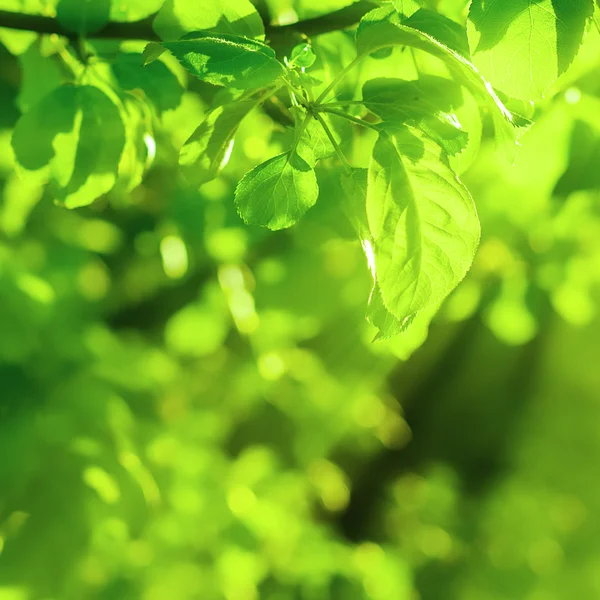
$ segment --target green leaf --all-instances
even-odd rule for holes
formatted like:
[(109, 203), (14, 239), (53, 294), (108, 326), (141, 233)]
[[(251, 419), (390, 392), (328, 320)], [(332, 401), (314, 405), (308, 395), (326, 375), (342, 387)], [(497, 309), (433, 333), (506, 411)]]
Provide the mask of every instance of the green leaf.
[[(490, 86), (481, 76), (473, 64), (461, 54), (425, 32), (403, 24), (399, 15), (391, 7), (381, 7), (367, 13), (359, 23), (356, 39), (357, 49), (359, 57), (368, 55), (382, 48), (396, 45), (413, 47), (435, 56), (443, 61), (457, 81), (466, 86), (486, 104), (490, 111), (494, 124), (496, 135), (502, 145), (509, 143), (514, 146), (516, 133), (512, 123), (512, 117)], [(412, 16), (423, 27), (424, 16), (419, 11)]]
[(373, 287), (370, 295), (366, 317), (369, 322), (380, 331), (374, 340), (387, 339), (400, 333), (410, 324), (410, 320), (403, 323), (392, 314), (385, 306), (381, 297), (381, 292), (376, 280), (375, 256), (373, 249), (373, 244), (369, 228), (367, 214), (367, 203), (368, 169), (355, 168), (348, 172), (342, 174), (340, 178), (343, 192), (341, 196), (342, 210), (350, 222), (361, 242), (373, 279)]
[(471, 3), (468, 25), (468, 35), (474, 62), (482, 74), (496, 87), (508, 95), (527, 101), (540, 99), (548, 87), (571, 63), (577, 53), (583, 37), (586, 23), (593, 13), (593, 0), (510, 0), (475, 0)]
[(449, 155), (449, 160), (452, 170), (459, 176), (469, 168), (478, 155), (481, 144), (483, 129), (483, 122), (481, 112), (477, 100), (469, 90), (461, 87), (462, 101), (461, 105), (455, 108), (454, 112), (461, 126), (461, 129), (467, 133), (468, 137), (467, 145), (458, 153), (453, 155)]
[(341, 175), (340, 180), (343, 192), (340, 196), (342, 205), (342, 210), (350, 222), (361, 241), (370, 240), (370, 235), (366, 211), (367, 184), (368, 176), (368, 170), (363, 168), (355, 168)]
[(414, 314), (403, 320), (397, 319), (385, 306), (383, 302), (379, 287), (375, 282), (370, 297), (366, 317), (368, 322), (378, 329), (378, 333), (373, 341), (384, 340), (395, 336), (403, 332), (412, 322), (416, 315)]
[(64, 85), (54, 90), (19, 119), (13, 132), (12, 143), (16, 159), (26, 170), (34, 171), (46, 169), (50, 178), (55, 199), (71, 208), (88, 204), (111, 189), (116, 181), (117, 171), (125, 141), (124, 126), (118, 107), (97, 87)]
[(134, 21), (143, 19), (157, 12), (163, 4), (163, 0), (128, 0), (124, 1), (118, 0), (112, 0), (110, 8), (110, 21), (127, 22)]
[(156, 42), (149, 42), (145, 47), (142, 53), (143, 65), (145, 66), (157, 60), (161, 55), (167, 51), (160, 43)]
[(428, 35), (460, 55), (469, 60), (471, 58), (469, 45), (466, 31), (464, 27), (440, 14), (434, 11), (425, 9), (420, 9), (412, 14), (409, 18), (405, 20), (402, 24), (420, 31)]
[(307, 68), (313, 65), (316, 59), (316, 56), (311, 48), (310, 44), (302, 44), (295, 46), (292, 50), (290, 60), (290, 65)]
[(56, 8), (56, 20), (66, 29), (80, 35), (84, 35), (98, 31), (107, 24), (110, 19), (111, 4), (110, 0), (60, 0)]
[(464, 149), (468, 141), (468, 134), (460, 128), (460, 124), (454, 111), (463, 102), (460, 86), (452, 81), (444, 78), (431, 75), (423, 75), (418, 80), (408, 81), (399, 79), (381, 78), (370, 80), (364, 84), (362, 93), (365, 106), (384, 121), (386, 125), (396, 127), (406, 124), (416, 126), (438, 143), (448, 154), (453, 155)]
[(260, 42), (233, 35), (215, 35), (196, 32), (188, 39), (171, 42), (164, 42), (163, 46), (169, 50), (191, 74), (202, 80), (215, 85), (230, 86), (239, 89), (246, 89), (266, 87), (284, 73), (283, 65), (276, 60), (274, 50)]
[(417, 130), (408, 128), (391, 137), (382, 132), (375, 145), (368, 175), (367, 198), (367, 216), (372, 239), (374, 271), (384, 305), (404, 325), (425, 307), (443, 298), (452, 291), (465, 275), (471, 265), (479, 239), (479, 223), (474, 203), (467, 190), (451, 170), (443, 152), (434, 142)]
[(162, 40), (175, 40), (187, 33), (201, 30), (243, 36), (249, 38), (264, 39), (264, 26), (261, 18), (253, 4), (248, 0), (210, 0), (199, 2), (191, 2), (187, 0), (167, 0), (162, 7), (153, 23), (153, 28)]
[(250, 100), (222, 105), (209, 111), (200, 125), (182, 147), (179, 159), (179, 163), (186, 178), (194, 185), (199, 186), (213, 179), (217, 176), (225, 157), (233, 142), (233, 138), (241, 121), (259, 102)]
[(314, 171), (304, 159), (294, 152), (287, 152), (272, 158), (254, 168), (243, 177), (236, 188), (235, 201), (239, 214), (246, 223), (265, 226), (274, 231), (292, 226), (315, 204), (318, 196), (318, 185)]
[(65, 79), (65, 75), (61, 69), (61, 64), (51, 57), (45, 56), (40, 52), (40, 45), (37, 43), (30, 46), (28, 50), (19, 56), (19, 61), (21, 69), (21, 86), (17, 101), (18, 106), (21, 112), (25, 112), (33, 106), (43, 97), (61, 84)]
[(407, 18), (416, 12), (421, 8), (416, 0), (392, 0), (391, 2), (395, 9), (400, 15), (403, 19)]
[(112, 69), (119, 86), (124, 90), (140, 89), (159, 112), (175, 108), (179, 105), (183, 91), (178, 79), (172, 71), (162, 62), (157, 60), (143, 67), (143, 56), (139, 53), (120, 53), (112, 65)]

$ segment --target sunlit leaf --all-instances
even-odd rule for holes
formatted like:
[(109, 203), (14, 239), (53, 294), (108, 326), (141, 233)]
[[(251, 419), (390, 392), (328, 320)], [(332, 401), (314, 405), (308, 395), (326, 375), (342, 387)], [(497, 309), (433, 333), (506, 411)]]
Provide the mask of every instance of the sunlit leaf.
[(305, 160), (295, 153), (287, 152), (272, 158), (256, 167), (245, 175), (236, 188), (235, 201), (240, 215), (246, 223), (265, 226), (274, 230), (290, 227), (301, 218), (304, 213), (315, 204), (318, 194), (318, 187), (314, 171)]
[(290, 64), (303, 68), (307, 68), (313, 65), (316, 59), (316, 56), (313, 51), (309, 44), (302, 44), (295, 46), (292, 50), (290, 58)]
[(405, 124), (416, 126), (433, 139), (449, 154), (456, 154), (466, 146), (468, 135), (462, 129), (454, 111), (463, 102), (460, 87), (450, 80), (425, 74), (416, 81), (408, 81), (397, 79), (380, 78), (367, 81), (363, 87), (363, 100), (366, 107), (381, 118), (389, 126), (395, 127)]
[(49, 57), (45, 56), (41, 53), (39, 44), (33, 44), (28, 50), (19, 56), (19, 61), (21, 68), (21, 87), (18, 99), (18, 103), (19, 109), (23, 112), (27, 111), (43, 97), (65, 81), (65, 73), (60, 64), (54, 57)]
[[(425, 32), (402, 23), (400, 16), (394, 10), (387, 7), (382, 7), (369, 12), (359, 23), (356, 40), (359, 56), (368, 55), (382, 48), (393, 46), (410, 46), (428, 53), (442, 60), (457, 80), (471, 89), (488, 107), (493, 119), (496, 134), (503, 145), (514, 144), (515, 134), (511, 115), (499, 99), (489, 84), (484, 80), (470, 61), (461, 54)], [(417, 20), (421, 27), (426, 20), (419, 11), (410, 18)]]
[(249, 101), (229, 103), (215, 108), (209, 111), (202, 122), (183, 146), (180, 153), (179, 162), (184, 174), (190, 183), (199, 186), (215, 178), (217, 175), (233, 141), (234, 136), (240, 123), (253, 108), (257, 105), (257, 101)]
[(479, 223), (473, 201), (466, 189), (451, 170), (442, 150), (426, 136), (414, 129), (408, 129), (391, 137), (383, 133), (376, 143), (369, 171), (367, 193), (367, 215), (372, 238), (376, 281), (379, 286), (384, 305), (404, 324), (423, 308), (445, 297), (462, 279), (470, 267), (479, 239)]
[(177, 78), (163, 62), (157, 60), (143, 67), (143, 56), (139, 53), (120, 53), (112, 65), (112, 69), (119, 85), (124, 90), (131, 90), (138, 89), (144, 92), (145, 96), (151, 101), (159, 112), (175, 108), (179, 104), (183, 91)]
[[(125, 141), (125, 132), (119, 109), (102, 91), (95, 87), (66, 85), (58, 88), (45, 97), (21, 118), (15, 127), (12, 142), (17, 161), (27, 170), (35, 171), (48, 167), (56, 200), (71, 208), (88, 204), (111, 189), (115, 183), (118, 166)], [(36, 144), (31, 143), (32, 138), (36, 140)]]
[(283, 74), (283, 65), (277, 61), (274, 50), (260, 42), (234, 35), (215, 35), (198, 32), (183, 40), (162, 43), (195, 77), (215, 85), (230, 86), (239, 89), (257, 88), (267, 86)]
[(403, 21), (403, 25), (416, 29), (428, 35), (465, 58), (470, 60), (470, 52), (466, 29), (457, 23), (432, 10), (421, 9), (416, 11), (407, 19)]
[(164, 0), (112, 0), (110, 7), (110, 21), (124, 22), (141, 20), (153, 14), (160, 9), (163, 4)]
[[(342, 174), (340, 180), (343, 192), (340, 198), (343, 212), (351, 223), (357, 235), (361, 241), (367, 240), (370, 241), (370, 234), (368, 224), (366, 208), (368, 170), (363, 168), (357, 168)], [(371, 264), (370, 267), (375, 266)]]
[[(295, 150), (310, 166), (314, 167), (318, 161), (332, 156), (336, 152), (329, 138), (321, 124), (314, 118), (310, 118), (303, 130)], [(330, 127), (330, 131), (335, 138), (334, 130)]]
[(407, 18), (419, 10), (421, 7), (416, 0), (392, 0), (392, 4), (396, 10), (403, 18)]
[(471, 4), (468, 23), (469, 39), (474, 62), (483, 75), (496, 87), (508, 95), (527, 101), (539, 99), (548, 87), (571, 63), (577, 53), (582, 40), (586, 24), (593, 12), (593, 0), (581, 0), (574, 2), (567, 0), (518, 0), (507, 2), (500, 0), (485, 1), (475, 0)]
[(212, 0), (205, 2), (191, 2), (187, 0), (166, 0), (153, 23), (153, 27), (162, 40), (174, 40), (189, 32), (203, 30), (219, 33), (231, 34), (260, 39), (264, 38), (264, 28), (262, 20), (253, 4), (248, 0)]

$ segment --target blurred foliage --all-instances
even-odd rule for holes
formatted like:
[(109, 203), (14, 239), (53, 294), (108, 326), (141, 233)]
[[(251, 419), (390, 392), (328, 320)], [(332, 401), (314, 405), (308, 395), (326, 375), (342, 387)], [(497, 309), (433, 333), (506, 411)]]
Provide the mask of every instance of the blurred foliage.
[[(591, 27), (571, 69), (531, 108), (509, 99), (534, 124), (524, 134), (513, 166), (502, 160), (476, 107), (463, 109), (471, 140), (455, 164), (475, 198), (482, 227), (482, 242), (469, 275), (443, 305), (420, 314), (406, 331), (386, 341), (371, 342), (377, 330), (363, 318), (373, 279), (350, 227), (335, 209), (343, 191), (332, 170), (318, 170), (321, 200), (294, 229), (272, 232), (242, 224), (232, 202), (235, 185), (247, 170), (285, 149), (290, 132), (258, 108), (240, 126), (227, 168), (198, 191), (181, 177), (177, 153), (221, 93), (190, 80), (175, 60), (162, 56), (146, 80), (131, 66), (144, 43), (91, 40), (98, 79), (131, 91), (123, 105), (144, 144), (126, 142), (116, 185), (92, 205), (71, 211), (54, 204), (43, 179), (22, 176), (15, 164), (10, 138), (17, 119), (72, 73), (64, 40), (0, 28), (0, 600), (417, 600), (553, 600), (600, 598), (600, 485), (594, 484), (600, 453), (599, 356), (600, 204), (598, 162), (600, 143), (600, 34)], [(347, 81), (341, 95), (390, 70), (414, 69), (440, 76), (437, 59), (395, 51), (366, 59)], [(315, 77), (329, 78), (353, 57), (352, 36), (334, 31), (312, 40)], [(268, 0), (257, 7), (279, 24), (344, 8), (346, 0)], [(157, 10), (158, 2), (128, 2), (99, 17), (127, 22)], [(54, 2), (0, 0), (0, 9), (53, 14)], [(422, 3), (464, 25), (467, 3), (461, 0)], [(361, 145), (336, 123), (345, 147), (360, 165), (371, 135), (360, 131)], [(171, 2), (163, 27), (177, 27), (177, 1)], [(26, 136), (41, 143), (46, 114)]]

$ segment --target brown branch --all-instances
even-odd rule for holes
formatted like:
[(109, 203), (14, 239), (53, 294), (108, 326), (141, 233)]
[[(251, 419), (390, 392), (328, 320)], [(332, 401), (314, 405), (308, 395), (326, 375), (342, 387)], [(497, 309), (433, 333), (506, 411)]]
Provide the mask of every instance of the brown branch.
[[(322, 16), (282, 26), (266, 24), (265, 28), (267, 39), (277, 45), (285, 44), (299, 35), (313, 36), (350, 27), (358, 22), (363, 15), (378, 5), (367, 0), (361, 0), (349, 6)], [(72, 38), (77, 35), (62, 27), (56, 19), (51, 17), (0, 10), (0, 27), (34, 32), (42, 34), (55, 34)], [(152, 27), (152, 22), (155, 14), (145, 19), (132, 22), (110, 22), (97, 32), (85, 36), (90, 39), (121, 39), (155, 41), (159, 39)]]

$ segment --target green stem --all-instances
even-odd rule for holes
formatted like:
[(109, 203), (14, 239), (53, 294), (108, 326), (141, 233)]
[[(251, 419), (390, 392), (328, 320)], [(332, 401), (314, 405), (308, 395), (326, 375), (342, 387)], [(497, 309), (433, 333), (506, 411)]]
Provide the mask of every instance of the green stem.
[(338, 74), (329, 84), (321, 94), (317, 98), (315, 102), (316, 105), (320, 105), (329, 93), (345, 76), (348, 72), (356, 66), (365, 56), (359, 55), (343, 69)]
[(319, 113), (315, 111), (314, 117), (319, 121), (336, 152), (336, 153), (346, 169), (349, 171), (353, 170), (351, 166), (348, 162), (346, 158), (326, 123)]
[(317, 110), (334, 115), (347, 120), (360, 126), (368, 128), (379, 132), (379, 127), (376, 125), (338, 110), (326, 108), (324, 104), (323, 106), (318, 107)]

